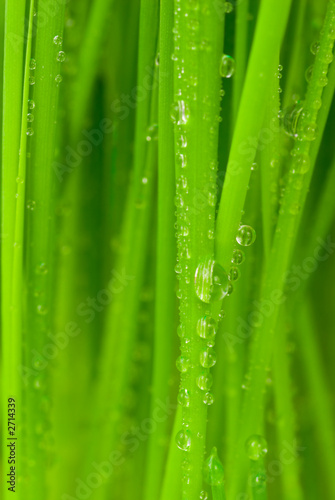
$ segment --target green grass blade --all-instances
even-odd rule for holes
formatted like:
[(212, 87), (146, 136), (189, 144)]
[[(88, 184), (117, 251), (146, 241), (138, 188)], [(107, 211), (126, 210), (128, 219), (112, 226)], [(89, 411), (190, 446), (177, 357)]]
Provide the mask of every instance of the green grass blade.
[[(174, 144), (173, 125), (170, 118), (170, 111), (173, 100), (173, 63), (171, 56), (173, 49), (173, 42), (171, 35), (173, 24), (173, 0), (162, 1), (160, 8), (159, 79), (159, 114), (158, 133), (160, 137), (158, 155), (158, 213), (156, 283), (154, 356), (151, 413), (153, 414), (157, 399), (165, 401), (169, 396), (170, 389), (167, 381), (170, 377), (173, 341), (173, 333), (175, 329), (175, 295), (174, 291), (175, 283), (174, 267), (175, 263), (174, 208), (175, 181), (174, 170)], [(163, 466), (166, 454), (164, 443), (167, 437), (168, 427), (168, 420), (158, 424), (158, 428), (149, 441), (145, 495), (146, 499), (158, 498), (162, 480)]]

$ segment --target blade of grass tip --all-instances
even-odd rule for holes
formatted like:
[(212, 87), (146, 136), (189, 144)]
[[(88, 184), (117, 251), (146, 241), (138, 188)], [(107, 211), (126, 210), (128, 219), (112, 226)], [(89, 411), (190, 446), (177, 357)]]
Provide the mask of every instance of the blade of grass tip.
[[(175, 260), (174, 200), (175, 188), (174, 159), (174, 141), (173, 126), (170, 116), (170, 110), (173, 99), (173, 62), (171, 58), (173, 47), (172, 35), (174, 7), (173, 0), (162, 0), (160, 8), (159, 76), (159, 113), (158, 132), (160, 139), (158, 145), (158, 212), (156, 282), (155, 317), (154, 360), (151, 399), (151, 415), (153, 415), (158, 399), (166, 401), (169, 396), (170, 387), (167, 382), (170, 377), (172, 355), (173, 335), (175, 328), (175, 276), (174, 272)], [(150, 437), (146, 469), (146, 484), (144, 497), (148, 500), (158, 497), (161, 486), (164, 460), (166, 452), (164, 444), (166, 440), (169, 422), (166, 420), (158, 424), (154, 435)]]
[[(174, 38), (175, 42), (173, 58), (175, 62), (174, 75), (174, 85), (175, 101), (172, 106), (171, 117), (175, 125), (176, 180), (177, 234), (178, 255), (176, 269), (180, 283), (178, 294), (180, 301), (180, 323), (178, 330), (181, 340), (181, 355), (176, 362), (181, 374), (180, 388), (178, 399), (183, 408), (182, 426), (176, 437), (177, 446), (183, 450), (185, 468), (183, 475), (183, 498), (198, 498), (202, 489), (202, 469), (206, 432), (207, 406), (214, 399), (209, 391), (212, 384), (211, 368), (215, 354), (212, 348), (207, 347), (206, 339), (215, 337), (216, 327), (209, 316), (209, 303), (213, 300), (219, 300), (226, 292), (228, 278), (224, 270), (214, 262), (214, 229), (216, 198), (216, 177), (220, 96), (220, 61), (222, 61), (223, 23), (212, 4), (206, 4), (204, 17), (197, 2), (191, 5), (187, 0), (175, 2)], [(211, 284), (217, 283), (216, 293), (211, 294)]]
[(245, 81), (231, 148), (223, 190), (217, 219), (216, 240), (216, 258), (224, 268), (229, 268), (246, 194), (251, 171), (251, 166), (255, 158), (258, 141), (264, 141), (261, 130), (263, 125), (266, 102), (265, 96), (273, 74), (273, 68), (278, 55), (287, 22), (291, 0), (286, 0), (280, 4), (273, 0), (265, 0), (261, 5)]
[(109, 13), (114, 3), (114, 0), (95, 0), (91, 5), (84, 38), (81, 44), (78, 59), (78, 72), (73, 94), (73, 100), (71, 116), (72, 120), (71, 130), (73, 135), (72, 140), (76, 141), (79, 135), (80, 129), (83, 125), (88, 106), (90, 102), (90, 97), (92, 92), (97, 70), (99, 57), (103, 40), (106, 35), (106, 26)]
[[(13, 333), (11, 306), (12, 294), (13, 259), (16, 201), (15, 196), (17, 187), (16, 180), (18, 171), (22, 110), (22, 90), (23, 78), (25, 11), (26, 1), (20, 0), (14, 4), (11, 0), (7, 0), (5, 6), (4, 33), (5, 31), (4, 46), (2, 128), (1, 207), (1, 232), (0, 236), (1, 248), (1, 348), (1, 374), (2, 396), (6, 402), (9, 397), (16, 397), (16, 407), (17, 417), (23, 413), (21, 386), (21, 379), (16, 368), (20, 365), (21, 355), (21, 341)], [(4, 443), (8, 436), (8, 429), (6, 423), (8, 419), (8, 408), (7, 403), (2, 405), (2, 427), (1, 431)], [(8, 490), (8, 484), (3, 480), (3, 499), (9, 499), (13, 493)], [(7, 470), (7, 455), (3, 452), (3, 471)], [(22, 498), (20, 486), (16, 492), (18, 499)]]
[[(207, 484), (210, 486), (213, 500), (224, 500), (226, 499), (224, 483), (224, 473), (223, 466), (219, 458), (217, 453), (217, 449), (213, 446), (211, 453), (204, 463), (203, 470), (204, 478)], [(207, 498), (207, 492), (203, 492), (200, 498)]]
[(249, 22), (248, 18), (249, 12), (249, 0), (245, 0), (237, 3), (236, 8), (235, 26), (234, 49), (234, 56), (236, 63), (233, 86), (233, 122), (236, 123), (237, 116), (244, 84), (248, 57), (248, 40)]
[(312, 78), (309, 84), (305, 101), (305, 112), (302, 117), (298, 133), (301, 140), (297, 140), (293, 149), (291, 169), (283, 200), (269, 260), (264, 274), (261, 301), (269, 301), (273, 306), (272, 314), (265, 315), (261, 324), (254, 330), (253, 344), (250, 359), (250, 387), (246, 394), (241, 419), (241, 429), (239, 441), (237, 448), (235, 473), (233, 479), (231, 493), (233, 497), (239, 491), (243, 480), (246, 464), (243, 460), (243, 449), (245, 441), (252, 434), (262, 412), (264, 391), (266, 378), (266, 370), (269, 364), (272, 349), (273, 337), (279, 306), (283, 301), (283, 291), (286, 271), (289, 264), (296, 235), (297, 219), (299, 212), (303, 207), (302, 201), (303, 185), (308, 179), (306, 173), (310, 164), (309, 156), (310, 146), (310, 138), (305, 135), (310, 127), (314, 128), (318, 112), (313, 103), (321, 101), (325, 73), (327, 74), (329, 55), (333, 46), (333, 32), (335, 32), (335, 1), (329, 2), (320, 43), (320, 50), (317, 54)]
[(182, 424), (182, 410), (179, 405), (176, 412), (169, 447), (168, 455), (164, 473), (164, 478), (160, 498), (160, 500), (171, 500), (169, 499), (181, 500), (182, 496), (182, 477), (181, 473), (182, 451), (176, 446), (175, 437)]
[[(286, 311), (282, 311), (276, 327), (277, 331), (276, 335), (272, 365), (273, 369), (275, 405), (277, 420), (276, 432), (278, 437), (279, 453), (286, 443), (292, 444), (296, 442), (296, 422), (297, 418), (293, 404), (292, 397), (292, 383), (289, 363), (290, 359), (287, 350), (287, 328), (285, 324)], [(303, 494), (299, 476), (299, 464), (297, 459), (290, 461), (281, 461), (282, 470), (281, 479), (283, 490), (283, 497), (287, 500), (303, 500)]]
[(37, 8), (35, 48), (34, 59), (31, 65), (32, 72), (30, 80), (33, 90), (33, 99), (30, 103), (31, 111), (27, 133), (31, 151), (31, 160), (27, 182), (27, 197), (31, 209), (27, 213), (27, 260), (26, 264), (27, 292), (26, 338), (25, 363), (30, 369), (26, 387), (26, 412), (27, 456), (34, 459), (28, 461), (25, 498), (37, 500), (48, 497), (46, 474), (41, 474), (50, 458), (50, 432), (48, 428), (49, 411), (47, 383), (48, 375), (41, 354), (49, 339), (46, 333), (50, 331), (52, 319), (51, 297), (52, 293), (54, 232), (54, 189), (55, 175), (51, 165), (54, 158), (60, 75), (60, 63), (63, 59), (61, 49), (64, 18), (64, 5), (59, 7), (53, 16), (48, 17), (48, 22), (45, 22), (45, 13), (48, 8), (48, 0), (39, 0)]
[[(322, 468), (324, 472), (323, 480), (325, 481), (330, 499), (335, 497), (335, 491), (334, 473), (335, 467), (335, 451), (334, 416), (331, 407), (330, 389), (328, 386), (326, 376), (324, 372), (322, 358), (317, 341), (317, 333), (314, 327), (314, 320), (311, 313), (312, 309), (311, 305), (301, 300), (301, 307), (298, 313), (297, 320), (297, 329), (304, 370), (304, 374), (308, 388), (308, 393), (311, 399), (311, 410), (314, 414), (316, 440), (320, 448), (320, 452), (319, 456), (322, 463)], [(291, 316), (296, 317), (295, 311)]]

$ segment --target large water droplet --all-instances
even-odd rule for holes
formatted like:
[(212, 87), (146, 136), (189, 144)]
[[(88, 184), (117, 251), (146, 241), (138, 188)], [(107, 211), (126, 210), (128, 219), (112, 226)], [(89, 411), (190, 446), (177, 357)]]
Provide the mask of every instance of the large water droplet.
[(267, 445), (267, 443), (264, 437), (260, 435), (251, 435), (247, 440), (245, 444), (245, 448), (248, 456), (250, 460), (256, 461), (264, 457), (266, 454), (268, 450)]
[(177, 433), (175, 440), (178, 447), (178, 448), (184, 451), (188, 451), (190, 449), (191, 445), (191, 434), (189, 430), (182, 430)]
[(201, 263), (200, 263), (196, 270), (195, 277), (195, 291), (197, 295), (202, 302), (208, 303), (221, 300), (225, 297), (228, 291), (228, 277), (224, 269), (212, 259), (209, 259)]
[(223, 484), (224, 480), (224, 473), (223, 466), (217, 454), (217, 449), (214, 447), (212, 450), (210, 455), (205, 462), (203, 470), (204, 475), (204, 479), (209, 485), (213, 486), (217, 486)]
[(61, 46), (63, 42), (63, 40), (61, 36), (60, 35), (56, 35), (53, 39), (53, 43), (58, 46)]
[(256, 233), (254, 229), (251, 226), (247, 225), (241, 225), (237, 233), (236, 240), (241, 246), (249, 246), (254, 243), (254, 242), (256, 238)]
[(235, 71), (235, 61), (231, 56), (224, 54), (222, 57), (220, 65), (220, 75), (225, 78), (229, 78), (232, 77)]

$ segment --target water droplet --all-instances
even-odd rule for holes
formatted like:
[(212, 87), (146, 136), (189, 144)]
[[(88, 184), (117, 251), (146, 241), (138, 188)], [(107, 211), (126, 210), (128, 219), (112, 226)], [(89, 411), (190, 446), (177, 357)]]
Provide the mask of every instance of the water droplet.
[(250, 460), (256, 461), (262, 458), (266, 455), (268, 450), (267, 445), (267, 443), (264, 437), (260, 435), (251, 435), (247, 440), (245, 444), (245, 446), (246, 452)]
[(36, 68), (36, 60), (32, 58), (31, 60), (30, 58), (29, 69), (31, 70), (35, 70)]
[(35, 78), (34, 76), (30, 76), (29, 79), (29, 85), (31, 85), (31, 86), (35, 84)]
[(214, 349), (211, 347), (207, 347), (200, 352), (200, 364), (205, 368), (209, 368), (213, 367), (216, 363), (216, 355)]
[(56, 35), (53, 39), (53, 43), (58, 46), (61, 46), (63, 42), (63, 40), (61, 36), (60, 35)]
[(186, 373), (190, 366), (190, 360), (188, 357), (181, 355), (177, 358), (176, 363), (176, 365), (177, 369), (182, 373)]
[(184, 450), (182, 451), (187, 451), (190, 449), (191, 445), (191, 434), (189, 430), (182, 430), (177, 433), (176, 438), (176, 443), (179, 449)]
[(177, 142), (177, 146), (180, 148), (186, 148), (187, 146), (187, 140), (186, 136), (180, 135), (179, 137), (178, 135)]
[(40, 263), (36, 268), (35, 270), (36, 274), (41, 275), (46, 275), (48, 272), (48, 268), (46, 264), (44, 263)]
[(160, 53), (157, 53), (157, 55), (155, 61), (155, 65), (158, 66), (160, 65)]
[(16, 177), (16, 181), (18, 184), (22, 184), (24, 183), (24, 179), (22, 177), (18, 176)]
[(27, 121), (30, 123), (34, 121), (34, 115), (32, 113), (28, 113), (27, 116)]
[(296, 155), (294, 159), (294, 170), (299, 174), (304, 174), (308, 172), (310, 168), (310, 158), (307, 154), (303, 153)]
[(313, 74), (313, 70), (314, 66), (312, 65), (311, 65), (306, 69), (305, 74), (305, 78), (307, 82), (310, 82), (311, 79)]
[(33, 110), (35, 107), (35, 103), (32, 99), (28, 99), (28, 109)]
[(59, 51), (57, 55), (57, 61), (60, 62), (64, 62), (66, 58), (66, 53), (63, 51)]
[(233, 263), (231, 264), (239, 265), (243, 263), (245, 259), (245, 256), (243, 251), (238, 249), (235, 249), (233, 252), (233, 256), (231, 262)]
[(156, 124), (153, 124), (148, 128), (147, 133), (146, 139), (149, 143), (152, 140), (157, 140), (158, 138), (158, 124), (154, 123)]
[(208, 259), (207, 261), (200, 263), (196, 270), (194, 283), (195, 285), (195, 291), (199, 299), (203, 302), (208, 303), (221, 300), (226, 296), (228, 285), (228, 277), (224, 269), (212, 259)]
[(177, 263), (175, 267), (175, 271), (178, 275), (179, 274), (182, 272), (182, 265), (181, 267), (180, 263)]
[(196, 383), (197, 381), (197, 385), (201, 390), (205, 391), (209, 391), (210, 387), (211, 388), (213, 381), (213, 380), (212, 376), (210, 372), (204, 370), (197, 378)]
[(33, 136), (34, 134), (34, 130), (30, 127), (28, 127), (26, 131), (26, 135), (29, 136)]
[(318, 52), (320, 48), (320, 42), (318, 41), (316, 41), (312, 43), (310, 47), (310, 50), (313, 55), (316, 55)]
[(204, 490), (200, 492), (200, 494), (199, 499), (202, 500), (208, 500), (208, 495), (206, 491)]
[(31, 200), (27, 202), (27, 209), (33, 211), (35, 209), (36, 203), (35, 201)]
[(297, 101), (294, 105), (289, 107), (284, 110), (283, 115), (282, 123), (286, 134), (292, 137), (298, 137), (298, 127), (299, 123), (303, 110), (303, 102)]
[(57, 74), (55, 78), (55, 83), (56, 81), (57, 86), (61, 83), (63, 79), (61, 75), (59, 74)]
[(237, 233), (236, 240), (241, 246), (249, 246), (254, 243), (254, 242), (256, 238), (256, 233), (254, 229), (251, 226), (247, 225), (241, 225)]
[(179, 391), (177, 398), (178, 403), (183, 407), (189, 407), (190, 401), (190, 396), (188, 390), (185, 388), (181, 388)]
[(187, 105), (184, 100), (178, 100), (177, 102), (173, 103), (171, 110), (171, 117), (172, 121), (178, 125), (184, 125), (188, 122), (189, 116), (189, 110)]
[(46, 307), (40, 304), (40, 305), (37, 306), (37, 313), (40, 315), (46, 315), (47, 313), (48, 312)]
[(183, 338), (185, 335), (185, 328), (184, 324), (180, 323), (177, 328), (177, 333), (180, 338)]
[(214, 397), (212, 393), (208, 392), (204, 395), (203, 399), (203, 403), (208, 406), (212, 405), (214, 402)]
[(236, 267), (232, 267), (230, 270), (229, 276), (231, 281), (235, 281), (239, 279), (240, 275), (240, 272), (238, 268)]
[(209, 485), (213, 486), (217, 486), (224, 483), (224, 473), (223, 466), (217, 454), (217, 449), (214, 447), (212, 450), (210, 455), (205, 462), (203, 470), (204, 475), (204, 479)]
[(207, 340), (211, 340), (215, 338), (217, 327), (216, 321), (211, 317), (207, 315), (206, 316), (198, 320), (197, 327), (197, 332), (200, 337)]
[(231, 56), (224, 54), (222, 57), (220, 65), (220, 75), (225, 78), (229, 78), (232, 77), (235, 71), (235, 61)]
[(208, 235), (208, 239), (213, 240), (215, 236), (214, 231), (210, 229), (209, 228), (207, 235)]
[(233, 10), (233, 5), (229, 2), (225, 2), (224, 5), (224, 9), (225, 13), (231, 13)]

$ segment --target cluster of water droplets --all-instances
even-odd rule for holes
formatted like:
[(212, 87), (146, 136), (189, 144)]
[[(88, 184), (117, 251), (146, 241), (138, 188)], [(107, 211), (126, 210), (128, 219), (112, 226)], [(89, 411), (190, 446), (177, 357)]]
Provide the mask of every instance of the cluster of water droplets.
[(251, 478), (251, 485), (252, 489), (256, 492), (261, 492), (266, 488), (266, 484), (267, 478), (265, 472), (264, 463), (264, 459), (268, 451), (267, 443), (264, 437), (256, 434), (251, 436), (246, 440), (245, 447), (246, 453), (250, 461)]
[[(57, 48), (56, 59), (57, 62), (62, 63), (66, 60), (66, 54), (62, 49), (63, 40), (62, 36), (58, 35), (57, 35), (55, 36), (54, 36), (53, 40), (54, 46), (55, 44)], [(55, 77), (55, 81), (57, 86), (59, 86), (63, 79), (61, 74), (58, 73)]]

